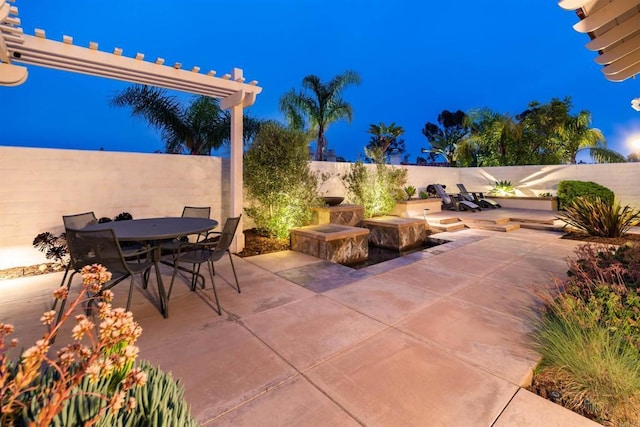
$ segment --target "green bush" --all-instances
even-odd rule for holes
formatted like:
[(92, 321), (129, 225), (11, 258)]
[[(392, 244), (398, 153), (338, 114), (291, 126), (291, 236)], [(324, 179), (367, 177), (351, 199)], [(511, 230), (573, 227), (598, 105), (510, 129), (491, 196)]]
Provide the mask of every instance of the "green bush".
[(593, 198), (598, 197), (607, 203), (614, 203), (614, 193), (608, 188), (594, 182), (588, 181), (565, 180), (558, 183), (558, 197), (560, 209), (565, 209), (565, 207), (570, 205), (577, 197), (582, 197)]
[(396, 168), (380, 162), (375, 164), (375, 170), (370, 170), (364, 165), (362, 161), (357, 161), (351, 165), (350, 170), (341, 177), (351, 197), (351, 201), (364, 207), (364, 214), (365, 218), (369, 218), (388, 214), (393, 210), (399, 200), (405, 200), (405, 193), (402, 187), (406, 184), (408, 172), (406, 168)]
[[(191, 417), (189, 407), (184, 398), (184, 391), (179, 381), (174, 380), (173, 376), (144, 361), (138, 365), (147, 376), (147, 383), (143, 386), (135, 387), (129, 390), (124, 400), (125, 404), (132, 396), (136, 401), (136, 405), (130, 412), (124, 405), (119, 411), (114, 413), (109, 411), (97, 421), (96, 426), (183, 426), (188, 427), (197, 425), (195, 419)], [(110, 377), (103, 377), (93, 385), (86, 376), (75, 389), (71, 398), (64, 402), (62, 411), (55, 417), (50, 425), (56, 427), (79, 426), (90, 420), (107, 404), (103, 396), (109, 395)], [(16, 420), (18, 425), (27, 425), (34, 420), (45, 404), (38, 390), (45, 389), (58, 379), (59, 375), (55, 368), (49, 367), (33, 382), (33, 388), (23, 400), (31, 404), (23, 409), (20, 420)]]
[(429, 198), (429, 194), (425, 191), (420, 191), (419, 194), (419, 198), (422, 199), (427, 199)]
[(593, 417), (598, 421), (607, 425), (640, 425), (640, 354), (637, 348), (629, 344), (622, 331), (612, 331), (607, 327), (594, 321), (590, 311), (581, 300), (568, 295), (562, 295), (549, 307), (549, 311), (542, 319), (534, 335), (537, 349), (542, 356), (542, 361), (535, 374), (539, 380), (554, 383), (554, 389), (560, 392), (563, 405), (585, 415)]
[(283, 238), (288, 237), (290, 228), (308, 225), (312, 218), (312, 208), (324, 205), (317, 193), (318, 175), (311, 172), (307, 146), (307, 136), (302, 132), (284, 128), (274, 122), (263, 125), (244, 157), (244, 182), (250, 206), (244, 210), (255, 222), (258, 229), (272, 237)]
[(608, 237), (612, 238), (622, 236), (632, 227), (638, 224), (640, 220), (640, 212), (633, 209), (628, 205), (623, 207), (617, 202), (612, 202), (606, 201), (596, 196), (597, 197), (578, 197), (572, 200), (569, 204), (565, 205), (565, 210), (558, 218), (564, 221), (569, 225), (591, 236)]
[(640, 279), (640, 245), (609, 247), (587, 244), (576, 249), (576, 259), (570, 260), (568, 278), (561, 286), (559, 295), (546, 295), (546, 311), (538, 322), (534, 335), (537, 349), (542, 356), (542, 361), (536, 372), (537, 383), (550, 385), (562, 394), (562, 404), (607, 425), (640, 425), (640, 295), (637, 290)]

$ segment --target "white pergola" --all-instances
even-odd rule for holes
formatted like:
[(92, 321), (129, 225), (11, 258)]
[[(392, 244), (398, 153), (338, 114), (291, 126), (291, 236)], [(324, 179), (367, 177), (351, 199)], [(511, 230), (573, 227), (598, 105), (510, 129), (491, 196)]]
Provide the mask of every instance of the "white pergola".
[[(578, 32), (588, 34), (591, 40), (586, 44), (586, 48), (599, 54), (594, 61), (603, 66), (602, 71), (606, 79), (615, 82), (620, 82), (630, 78), (634, 78), (640, 71), (640, 0), (561, 0), (558, 4), (562, 9), (575, 11), (580, 20), (572, 27)], [(631, 103), (633, 108), (640, 111), (640, 98), (634, 98)]]
[[(251, 106), (262, 89), (255, 80), (246, 84), (242, 69), (234, 68), (231, 73), (216, 77), (216, 71), (211, 70), (204, 74), (200, 74), (200, 68), (196, 66), (189, 70), (182, 69), (180, 62), (166, 66), (162, 57), (152, 62), (144, 61), (144, 53), (138, 53), (133, 57), (124, 57), (122, 48), (115, 48), (112, 53), (99, 51), (97, 42), (90, 42), (88, 47), (74, 46), (72, 37), (64, 35), (62, 42), (47, 39), (44, 30), (36, 29), (34, 36), (24, 34), (18, 14), (18, 8), (4, 0), (0, 0), (0, 86), (16, 86), (26, 82), (28, 75), (28, 69), (15, 63), (34, 65), (170, 89), (217, 98), (222, 108), (231, 110), (230, 216), (237, 216), (242, 213), (243, 195), (242, 157), (243, 153), (243, 108)], [(244, 246), (244, 240), (237, 235), (233, 250), (240, 251)]]

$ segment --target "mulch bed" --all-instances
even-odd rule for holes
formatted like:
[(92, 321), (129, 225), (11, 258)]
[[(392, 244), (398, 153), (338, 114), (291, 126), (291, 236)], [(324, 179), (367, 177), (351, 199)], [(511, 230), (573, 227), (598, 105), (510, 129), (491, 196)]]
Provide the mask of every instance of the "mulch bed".
[(244, 230), (245, 242), (245, 247), (243, 251), (237, 254), (239, 257), (246, 257), (288, 250), (290, 247), (289, 239), (279, 239), (267, 237), (261, 234), (255, 229)]

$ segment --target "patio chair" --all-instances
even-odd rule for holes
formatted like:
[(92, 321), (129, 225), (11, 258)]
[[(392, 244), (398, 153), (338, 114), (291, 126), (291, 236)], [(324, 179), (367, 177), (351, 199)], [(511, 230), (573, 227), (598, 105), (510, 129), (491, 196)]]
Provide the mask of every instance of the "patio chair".
[[(74, 263), (74, 271), (68, 281), (66, 289), (69, 289), (73, 276), (81, 270), (83, 266), (94, 264), (102, 264), (112, 275), (111, 280), (104, 285), (101, 291), (90, 299), (87, 308), (87, 314), (90, 314), (93, 298), (101, 296), (103, 290), (110, 289), (129, 277), (131, 277), (126, 308), (129, 312), (133, 291), (133, 287), (136, 274), (140, 274), (146, 283), (147, 277), (146, 273), (154, 264), (152, 257), (155, 247), (147, 247), (135, 253), (137, 262), (127, 261), (120, 246), (113, 229), (97, 230), (83, 230), (67, 229), (67, 241), (71, 257)], [(65, 301), (63, 299), (57, 322), (59, 320), (63, 311)]]
[(483, 208), (493, 208), (491, 209), (501, 208), (501, 205), (493, 200), (485, 198), (482, 192), (473, 192), (471, 193), (467, 191), (465, 185), (460, 183), (456, 184), (459, 190), (462, 197), (479, 205)]
[[(230, 247), (240, 221), (241, 216), (227, 218), (224, 226), (222, 232), (211, 232), (207, 234), (207, 238), (201, 241), (193, 243), (185, 242), (180, 244), (177, 250), (171, 259), (173, 266), (173, 273), (167, 297), (167, 302), (169, 300), (178, 270), (185, 271), (191, 275), (190, 289), (194, 292), (200, 278), (202, 282), (201, 287), (205, 289), (205, 277), (200, 272), (202, 264), (208, 264), (209, 272), (212, 284), (213, 291), (218, 314), (221, 315), (221, 311), (214, 280), (215, 270), (214, 263), (222, 259), (226, 252), (228, 254), (234, 276), (237, 293), (241, 292), (232, 256), (230, 251)], [(186, 264), (191, 265), (191, 268), (184, 267), (180, 264)]]
[(474, 212), (482, 210), (479, 206), (473, 202), (463, 199), (460, 197), (446, 193), (444, 189), (441, 184), (433, 184), (434, 187), (438, 195), (442, 201), (442, 207), (446, 209), (459, 211), (466, 210)]
[[(199, 207), (185, 206), (182, 213), (181, 217), (198, 218), (210, 218), (211, 207)], [(189, 236), (182, 236), (182, 237), (161, 242), (160, 246), (162, 254), (167, 254), (174, 253), (178, 248), (180, 244), (185, 243), (189, 241)], [(201, 239), (205, 234), (198, 234), (196, 240), (197, 241)]]
[[(79, 229), (84, 227), (87, 225), (97, 222), (97, 218), (93, 211), (89, 212), (71, 215), (62, 215), (65, 232), (65, 240), (66, 238), (67, 230), (72, 229)], [(60, 286), (61, 288), (65, 283), (70, 270), (74, 271), (69, 279), (70, 284), (71, 279), (75, 273), (80, 271), (84, 267), (80, 260), (75, 260), (69, 249), (70, 258), (68, 262)], [(55, 311), (58, 300), (54, 298), (54, 302), (51, 309)], [(64, 300), (61, 307), (61, 313), (64, 308)]]

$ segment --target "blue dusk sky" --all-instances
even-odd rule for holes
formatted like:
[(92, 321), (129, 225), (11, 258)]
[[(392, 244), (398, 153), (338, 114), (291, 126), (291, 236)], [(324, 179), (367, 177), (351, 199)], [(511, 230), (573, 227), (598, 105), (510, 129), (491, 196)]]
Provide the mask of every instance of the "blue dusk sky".
[[(640, 114), (630, 107), (631, 99), (640, 96), (640, 81), (633, 79), (620, 83), (608, 82), (594, 60), (596, 54), (585, 49), (588, 37), (571, 29), (578, 19), (575, 13), (561, 9), (555, 0), (480, 1), (368, 0), (246, 0), (242, 2), (213, 0), (169, 1), (159, 0), (69, 1), (16, 0), (25, 33), (33, 36), (35, 27), (46, 30), (47, 38), (60, 41), (63, 35), (73, 36), (75, 45), (88, 46), (89, 40), (98, 42), (100, 51), (112, 52), (115, 47), (122, 48), (126, 57), (142, 52), (148, 61), (163, 56), (167, 64), (182, 63), (185, 69), (217, 70), (219, 76), (241, 67), (247, 80), (258, 80), (263, 91), (247, 112), (255, 117), (282, 120), (277, 100), (291, 88), (299, 89), (303, 76), (316, 73), (324, 82), (350, 68), (360, 74), (363, 84), (347, 88), (343, 97), (353, 106), (354, 121), (334, 123), (327, 131), (328, 146), (350, 161), (358, 158), (370, 138), (366, 131), (371, 123), (394, 123), (404, 128), (406, 145), (412, 163), (427, 144), (421, 130), (426, 122), (435, 122), (440, 111), (484, 107), (513, 115), (524, 111), (530, 101), (548, 102), (553, 98), (572, 97), (575, 114), (584, 108), (592, 113), (592, 126), (602, 129), (610, 147), (626, 155), (635, 150), (631, 144), (634, 134), (640, 135)], [(164, 148), (159, 132), (140, 119), (130, 117), (130, 111), (109, 106), (109, 99), (129, 83), (49, 69), (29, 65), (29, 79), (19, 87), (0, 87), (0, 112), (3, 124), (0, 145), (118, 151), (153, 152)], [(193, 95), (170, 92), (188, 101)]]

